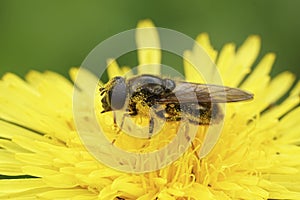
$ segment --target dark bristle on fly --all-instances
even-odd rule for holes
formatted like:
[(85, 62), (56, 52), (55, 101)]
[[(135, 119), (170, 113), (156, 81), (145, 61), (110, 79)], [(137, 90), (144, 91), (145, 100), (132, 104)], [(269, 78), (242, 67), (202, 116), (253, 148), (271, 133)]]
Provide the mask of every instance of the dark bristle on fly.
[(99, 89), (100, 95), (103, 95), (106, 91), (104, 87), (100, 87)]

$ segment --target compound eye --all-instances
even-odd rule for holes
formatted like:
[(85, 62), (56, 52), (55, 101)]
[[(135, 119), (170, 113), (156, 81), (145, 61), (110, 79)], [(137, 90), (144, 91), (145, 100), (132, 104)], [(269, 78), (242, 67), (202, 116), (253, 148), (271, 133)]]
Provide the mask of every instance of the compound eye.
[(112, 84), (114, 84), (112, 88), (111, 92), (109, 96), (110, 97), (110, 101), (112, 109), (113, 110), (118, 110), (122, 109), (125, 103), (127, 95), (127, 86), (125, 82), (125, 79), (121, 77), (116, 77), (114, 83)]

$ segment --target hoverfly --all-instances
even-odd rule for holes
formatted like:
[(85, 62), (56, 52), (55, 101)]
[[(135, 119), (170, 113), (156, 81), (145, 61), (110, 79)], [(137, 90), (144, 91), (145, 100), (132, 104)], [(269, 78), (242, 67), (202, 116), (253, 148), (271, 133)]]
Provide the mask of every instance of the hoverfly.
[[(253, 98), (253, 94), (247, 92), (239, 89), (223, 86), (206, 84), (202, 84), (175, 80), (167, 78), (163, 78), (153, 75), (144, 74), (127, 79), (119, 76), (113, 78), (106, 84), (100, 88), (101, 99), (103, 111), (100, 113), (124, 109), (127, 116), (148, 115), (139, 108), (144, 107), (152, 108), (155, 112), (155, 116), (163, 118), (167, 121), (180, 121), (183, 117), (187, 118), (190, 123), (201, 125), (210, 125), (212, 117), (217, 122), (224, 117), (217, 103), (223, 103), (245, 101)], [(149, 117), (149, 138), (153, 135), (154, 122), (153, 117)], [(122, 123), (120, 128), (122, 129)]]

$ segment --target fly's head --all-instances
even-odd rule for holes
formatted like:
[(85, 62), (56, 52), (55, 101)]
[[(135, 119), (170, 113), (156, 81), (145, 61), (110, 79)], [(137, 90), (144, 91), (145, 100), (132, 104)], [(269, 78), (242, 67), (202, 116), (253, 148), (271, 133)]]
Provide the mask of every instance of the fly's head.
[(101, 100), (103, 109), (102, 113), (115, 110), (119, 110), (123, 108), (125, 104), (127, 97), (128, 90), (126, 82), (124, 78), (122, 77), (117, 76), (117, 77), (112, 78), (109, 82), (99, 89), (102, 98)]

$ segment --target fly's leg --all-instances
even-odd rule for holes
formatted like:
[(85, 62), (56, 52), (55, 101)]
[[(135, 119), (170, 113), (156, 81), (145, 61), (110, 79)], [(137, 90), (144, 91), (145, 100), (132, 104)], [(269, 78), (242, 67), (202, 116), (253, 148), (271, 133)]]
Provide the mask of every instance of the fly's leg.
[[(117, 130), (117, 132), (115, 137), (112, 141), (112, 144), (114, 144), (120, 133), (122, 129), (124, 120), (125, 120), (125, 115), (126, 115), (125, 113), (122, 117), (122, 121), (120, 126)], [(116, 129), (118, 127), (116, 119), (116, 112), (113, 112), (114, 126)]]
[(190, 141), (191, 145), (191, 148), (195, 155), (198, 159), (199, 160), (200, 160), (199, 156), (196, 150), (196, 148), (188, 133), (189, 133), (189, 123), (187, 123), (187, 126), (185, 127), (187, 127), (185, 132), (185, 136), (188, 141)]
[[(125, 113), (122, 117), (122, 120), (120, 126), (117, 130), (116, 136), (115, 137), (112, 141), (112, 144), (114, 144), (119, 136), (123, 128), (124, 123), (125, 119), (125, 117), (127, 117), (130, 115), (126, 113), (126, 115)], [(114, 111), (114, 127), (117, 127), (116, 117), (116, 113)]]
[(193, 141), (191, 141), (191, 139), (189, 135), (189, 130), (190, 126), (189, 126), (190, 124), (188, 123), (191, 123), (190, 120), (187, 120), (186, 117), (183, 117), (180, 115), (177, 116), (169, 117), (166, 118), (167, 121), (184, 121), (182, 120), (186, 121), (182, 123), (185, 123), (185, 128), (186, 128), (184, 132), (185, 137), (187, 141), (191, 143), (191, 148), (197, 158), (200, 160), (199, 156), (196, 150), (196, 148)]
[(115, 129), (119, 126), (117, 126), (116, 117), (116, 112), (113, 112), (113, 117), (114, 127)]
[(196, 150), (195, 151), (196, 148), (193, 142), (191, 142), (191, 147), (194, 152), (194, 153), (198, 160), (200, 160), (200, 158)]
[(154, 119), (151, 115), (149, 122), (149, 132), (148, 139), (150, 139), (152, 137), (154, 128)]
[(165, 116), (165, 108), (158, 104), (154, 104), (153, 106), (152, 104), (151, 110), (149, 114), (149, 128), (148, 139), (151, 139), (152, 136), (154, 131), (155, 121), (155, 117), (156, 117), (167, 120)]
[[(126, 117), (132, 116), (137, 114), (133, 112), (131, 113), (127, 113), (123, 114), (122, 119), (120, 126), (117, 131), (115, 138), (112, 140), (112, 144), (114, 144), (121, 133), (121, 132), (123, 129), (124, 122)], [(118, 126), (116, 120), (116, 114), (114, 111), (114, 126), (116, 127)]]

